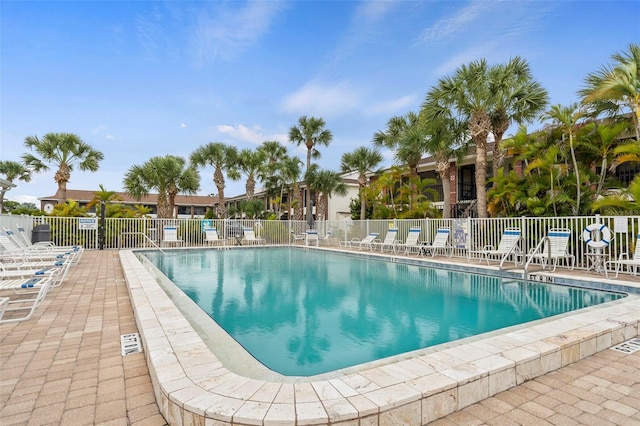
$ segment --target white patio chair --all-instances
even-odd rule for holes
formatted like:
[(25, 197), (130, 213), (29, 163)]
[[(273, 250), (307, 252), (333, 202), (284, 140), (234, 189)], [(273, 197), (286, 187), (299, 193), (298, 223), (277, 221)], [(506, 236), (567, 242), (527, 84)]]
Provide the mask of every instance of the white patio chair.
[(423, 255), (430, 253), (433, 258), (438, 251), (443, 251), (446, 255), (446, 251), (449, 250), (448, 256), (451, 256), (453, 250), (449, 243), (450, 233), (451, 235), (450, 229), (442, 227), (437, 230), (434, 240), (431, 244), (425, 244), (421, 245), (420, 253)]
[(522, 254), (522, 250), (520, 246), (522, 239), (521, 230), (518, 228), (506, 228), (503, 233), (497, 248), (492, 245), (485, 245), (482, 250), (472, 251), (471, 253), (481, 254), (483, 260), (485, 259), (488, 265), (491, 257), (499, 257), (501, 260), (507, 256), (512, 256), (516, 267), (518, 264), (518, 257)]
[(161, 246), (178, 245), (182, 245), (183, 241), (178, 235), (178, 226), (163, 226), (163, 237), (161, 242)]
[(368, 234), (365, 238), (361, 240), (356, 237), (352, 238), (350, 241), (342, 242), (345, 246), (349, 248), (354, 248), (356, 245), (361, 251), (363, 247), (368, 247), (372, 251), (372, 243), (379, 237), (379, 233), (373, 232)]
[(318, 231), (316, 230), (307, 230), (305, 234), (305, 245), (308, 246), (312, 245), (319, 246), (319, 238)]
[(637, 236), (635, 244), (635, 249), (633, 255), (630, 255), (630, 253), (621, 253), (617, 260), (611, 261), (606, 262), (605, 266), (605, 276), (609, 277), (608, 276), (608, 269), (606, 266), (609, 264), (616, 265), (616, 273), (615, 277), (617, 278), (619, 274), (621, 266), (626, 266), (628, 272), (631, 272), (633, 276), (636, 276), (640, 267), (640, 232)]
[(385, 236), (385, 238), (382, 242), (378, 241), (371, 242), (372, 248), (379, 247), (382, 253), (387, 246), (389, 251), (393, 251), (394, 245), (398, 242), (397, 238), (398, 232), (398, 228), (389, 228)]
[(575, 266), (575, 257), (568, 252), (568, 246), (571, 235), (571, 230), (564, 228), (555, 228), (549, 230), (547, 234), (529, 254), (525, 270), (528, 270), (528, 265), (533, 262), (539, 262), (544, 270), (548, 266), (550, 262), (553, 262), (553, 268), (552, 272), (556, 270), (558, 261), (564, 259), (571, 260), (571, 266), (568, 268), (572, 271)]
[(204, 240), (208, 245), (215, 246), (225, 246), (227, 241), (225, 239), (221, 239), (219, 236), (217, 229), (212, 227), (213, 228), (205, 228), (204, 230), (205, 236), (205, 240)]
[(420, 246), (419, 239), (421, 231), (421, 227), (413, 227), (410, 228), (406, 239), (404, 243), (396, 242), (393, 247), (394, 254), (398, 253), (398, 249), (404, 248), (404, 254), (407, 255), (411, 251), (416, 250), (416, 252), (419, 252)]
[(241, 244), (246, 245), (255, 245), (266, 244), (266, 240), (262, 238), (256, 237), (254, 230), (251, 228), (247, 227), (243, 228), (243, 235), (244, 235), (241, 241)]

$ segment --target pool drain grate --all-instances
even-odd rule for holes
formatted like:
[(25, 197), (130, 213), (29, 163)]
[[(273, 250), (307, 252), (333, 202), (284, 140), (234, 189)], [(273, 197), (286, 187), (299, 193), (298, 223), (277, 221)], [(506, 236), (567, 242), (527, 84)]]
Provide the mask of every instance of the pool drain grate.
[(640, 351), (640, 338), (634, 338), (630, 340), (622, 343), (615, 346), (611, 347), (613, 350), (627, 354), (631, 354)]
[(129, 334), (121, 335), (121, 342), (122, 356), (128, 355), (130, 354), (142, 352), (142, 348), (140, 342), (139, 333), (131, 333)]

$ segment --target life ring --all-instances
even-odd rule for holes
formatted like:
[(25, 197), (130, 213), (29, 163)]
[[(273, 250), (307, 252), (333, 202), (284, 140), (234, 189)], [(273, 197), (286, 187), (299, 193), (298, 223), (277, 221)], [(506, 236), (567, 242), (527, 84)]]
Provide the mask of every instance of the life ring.
[[(582, 237), (586, 244), (591, 247), (596, 248), (603, 248), (609, 245), (611, 240), (611, 233), (606, 225), (597, 223), (593, 223), (585, 228), (583, 232)], [(599, 231), (601, 237), (599, 241), (594, 241), (591, 237), (592, 231)]]

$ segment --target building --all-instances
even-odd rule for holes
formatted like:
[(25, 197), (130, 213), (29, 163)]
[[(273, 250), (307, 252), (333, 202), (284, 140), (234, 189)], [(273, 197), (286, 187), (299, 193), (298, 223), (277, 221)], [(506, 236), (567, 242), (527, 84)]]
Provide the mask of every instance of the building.
[[(183, 218), (202, 218), (208, 210), (212, 209), (217, 198), (209, 196), (198, 196), (178, 194), (175, 199), (176, 217)], [(115, 192), (122, 199), (116, 202), (117, 203), (132, 207), (136, 205), (143, 205), (151, 210), (150, 216), (154, 216), (157, 212), (157, 194), (151, 194), (138, 200), (123, 192)], [(77, 202), (81, 207), (85, 207), (95, 198), (95, 191), (85, 190), (79, 190), (67, 189), (67, 199), (72, 199)], [(58, 204), (58, 198), (56, 194), (51, 196), (39, 198), (41, 210), (47, 212), (52, 210), (54, 205)], [(88, 212), (95, 213), (95, 205)]]

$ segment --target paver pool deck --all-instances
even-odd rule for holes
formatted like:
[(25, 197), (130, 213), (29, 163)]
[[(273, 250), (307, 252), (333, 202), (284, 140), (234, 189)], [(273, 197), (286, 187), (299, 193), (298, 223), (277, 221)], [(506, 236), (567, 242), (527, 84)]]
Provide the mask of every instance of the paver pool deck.
[[(365, 371), (347, 377), (301, 384), (276, 384), (252, 379), (242, 380), (243, 393), (252, 393), (228, 414), (230, 422), (245, 418), (244, 424), (294, 424), (282, 409), (302, 413), (315, 406), (319, 413), (335, 413), (338, 401), (345, 401), (365, 414), (355, 419), (326, 419), (335, 424), (386, 424), (419, 423), (434, 415), (436, 401), (449, 407), (460, 402), (465, 384), (486, 384), (487, 395), (478, 402), (459, 406), (459, 410), (434, 422), (441, 425), (462, 424), (640, 424), (640, 352), (626, 354), (607, 349), (611, 345), (638, 336), (638, 313), (618, 313), (625, 326), (582, 324), (596, 333), (593, 338), (581, 338), (578, 334), (564, 333), (566, 341), (546, 344), (547, 362), (558, 363), (559, 369), (526, 380), (525, 369), (539, 364), (542, 355), (524, 355), (521, 348), (512, 348), (512, 355), (525, 356), (520, 372), (505, 363), (504, 350), (470, 362), (477, 366), (492, 360), (497, 364), (470, 373), (468, 362), (458, 364), (459, 369), (425, 375), (411, 370), (419, 367), (429, 369), (425, 356), (386, 366), (387, 377), (377, 376)], [(164, 385), (154, 391), (150, 373), (157, 376), (167, 359), (155, 354), (149, 367), (146, 352), (121, 356), (120, 340), (122, 334), (139, 332), (131, 300), (117, 251), (88, 251), (61, 286), (53, 289), (31, 319), (24, 322), (0, 325), (0, 425), (85, 424), (150, 425), (177, 424), (224, 424), (209, 418), (187, 415), (180, 409), (185, 404), (196, 408), (208, 396), (192, 394), (189, 386), (172, 390), (183, 378), (161, 379)], [(507, 390), (490, 392), (491, 377), (506, 371), (516, 384), (519, 376), (522, 383)], [(433, 380), (448, 378), (449, 385), (440, 386), (439, 401), (423, 397)], [(451, 377), (466, 372), (467, 379), (478, 376), (478, 380), (453, 386)], [(157, 339), (153, 331), (147, 330), (147, 339)], [(210, 361), (200, 357), (200, 369)], [(173, 401), (178, 409), (168, 408)], [(478, 349), (489, 350), (478, 343)]]

